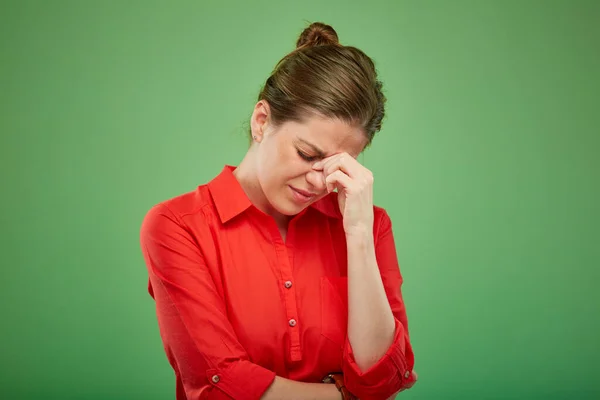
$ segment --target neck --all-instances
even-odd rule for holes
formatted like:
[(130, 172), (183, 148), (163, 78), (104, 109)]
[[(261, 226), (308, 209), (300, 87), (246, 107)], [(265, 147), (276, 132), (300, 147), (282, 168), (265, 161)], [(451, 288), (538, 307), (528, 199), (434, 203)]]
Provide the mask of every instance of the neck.
[(287, 229), (287, 227), (290, 217), (282, 214), (275, 210), (266, 198), (258, 180), (252, 148), (250, 149), (239, 165), (233, 172), (234, 175), (240, 184), (245, 193), (253, 205), (264, 213), (274, 218), (277, 224), (280, 229)]

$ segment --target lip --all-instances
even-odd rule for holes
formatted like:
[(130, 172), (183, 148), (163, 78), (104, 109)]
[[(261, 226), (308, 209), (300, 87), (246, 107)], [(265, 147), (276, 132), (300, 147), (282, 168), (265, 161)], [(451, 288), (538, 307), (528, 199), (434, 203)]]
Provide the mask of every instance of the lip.
[(303, 203), (312, 201), (316, 196), (316, 194), (299, 189), (292, 186), (290, 186), (294, 194), (294, 196), (298, 201)]

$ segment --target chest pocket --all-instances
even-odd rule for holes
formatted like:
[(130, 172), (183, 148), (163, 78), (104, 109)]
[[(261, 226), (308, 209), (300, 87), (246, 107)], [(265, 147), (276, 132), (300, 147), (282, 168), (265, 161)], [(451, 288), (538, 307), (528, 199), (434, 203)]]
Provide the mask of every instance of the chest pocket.
[(347, 287), (348, 281), (348, 277), (321, 277), (321, 303), (322, 335), (341, 347), (344, 345), (347, 334), (348, 308), (348, 292)]

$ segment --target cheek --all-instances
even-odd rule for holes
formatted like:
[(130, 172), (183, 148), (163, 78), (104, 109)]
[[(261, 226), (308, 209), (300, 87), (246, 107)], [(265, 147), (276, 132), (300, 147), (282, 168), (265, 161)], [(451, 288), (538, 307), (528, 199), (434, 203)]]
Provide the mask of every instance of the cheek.
[(278, 196), (280, 193), (285, 191), (290, 184), (297, 184), (305, 179), (307, 173), (311, 170), (310, 166), (303, 160), (299, 158), (294, 147), (287, 148), (291, 146), (277, 146), (274, 142), (271, 148), (263, 148), (264, 150), (260, 155), (259, 170), (260, 180), (264, 190), (268, 197)]
[(288, 165), (283, 165), (280, 161), (275, 158), (271, 158), (264, 161), (261, 166), (260, 175), (259, 179), (263, 190), (266, 196), (272, 200), (279, 196), (281, 192), (286, 189), (287, 186), (292, 179)]
[(283, 155), (277, 159), (269, 160), (272, 164), (271, 167), (273, 171), (273, 175), (282, 181), (297, 180), (298, 177), (306, 175), (310, 167), (307, 167), (307, 163), (293, 154), (291, 155), (286, 155), (284, 158)]

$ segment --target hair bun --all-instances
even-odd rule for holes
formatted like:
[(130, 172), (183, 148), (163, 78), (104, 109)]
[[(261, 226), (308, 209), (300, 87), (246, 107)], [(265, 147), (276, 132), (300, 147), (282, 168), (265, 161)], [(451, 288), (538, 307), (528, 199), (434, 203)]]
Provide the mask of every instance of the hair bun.
[(297, 41), (296, 46), (297, 48), (302, 47), (319, 46), (324, 45), (339, 44), (338, 36), (335, 30), (329, 25), (319, 22), (314, 22), (303, 31)]

